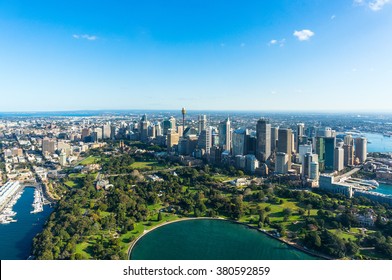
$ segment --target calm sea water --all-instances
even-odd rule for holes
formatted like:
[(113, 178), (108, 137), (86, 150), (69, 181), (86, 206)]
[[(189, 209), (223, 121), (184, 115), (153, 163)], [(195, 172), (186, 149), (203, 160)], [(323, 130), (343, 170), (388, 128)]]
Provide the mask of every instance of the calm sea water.
[(387, 195), (392, 195), (392, 185), (380, 183), (378, 188), (374, 190), (371, 191), (381, 193)]
[(392, 152), (392, 137), (386, 137), (380, 134), (369, 133), (365, 133), (364, 136), (371, 142), (369, 143), (368, 144), (368, 152)]
[(48, 206), (44, 206), (44, 211), (40, 213), (34, 214), (29, 213), (33, 209), (32, 205), (34, 197), (34, 188), (25, 188), (21, 197), (13, 207), (13, 211), (18, 212), (14, 218), (18, 222), (6, 224), (0, 224), (0, 260), (26, 260), (30, 255), (32, 244), (32, 240), (35, 235), (42, 230), (44, 224), (47, 218), (53, 209)]
[(188, 220), (174, 223), (163, 226), (152, 231), (141, 238), (136, 244), (131, 253), (131, 259), (136, 260), (312, 260), (316, 258), (303, 252), (293, 248), (258, 231), (243, 225), (222, 220)]

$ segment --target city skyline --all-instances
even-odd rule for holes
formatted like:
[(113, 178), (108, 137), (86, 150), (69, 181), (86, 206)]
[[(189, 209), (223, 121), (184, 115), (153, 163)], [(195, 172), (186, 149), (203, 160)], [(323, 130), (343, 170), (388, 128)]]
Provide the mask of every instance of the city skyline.
[(38, 4), (22, 1), (0, 4), (0, 53), (2, 81), (0, 91), (12, 101), (0, 104), (0, 112), (104, 110), (164, 109), (171, 110), (183, 107), (195, 110), (308, 111), (388, 111), (389, 87), (392, 40), (388, 35), (392, 31), (391, 0), (347, 0), (343, 1), (295, 1), (249, 1), (246, 5), (236, 1), (215, 1), (211, 3), (198, 1), (158, 3), (121, 2), (115, 7), (106, 2), (95, 3), (70, 1), (61, 4), (42, 1)]

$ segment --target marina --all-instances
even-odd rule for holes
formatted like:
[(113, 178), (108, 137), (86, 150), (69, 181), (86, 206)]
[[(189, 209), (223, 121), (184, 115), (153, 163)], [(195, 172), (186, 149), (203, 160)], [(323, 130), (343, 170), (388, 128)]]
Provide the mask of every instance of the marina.
[(0, 188), (0, 224), (7, 224), (13, 222), (18, 221), (12, 218), (17, 214), (14, 210), (13, 212), (13, 207), (21, 196), (23, 191), (23, 188), (18, 181), (12, 182), (14, 181), (8, 181), (4, 186)]

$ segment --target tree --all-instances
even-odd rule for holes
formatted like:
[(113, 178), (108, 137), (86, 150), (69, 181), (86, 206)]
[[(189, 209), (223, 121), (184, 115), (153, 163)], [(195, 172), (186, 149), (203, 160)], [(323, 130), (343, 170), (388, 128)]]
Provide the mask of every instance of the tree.
[(157, 221), (161, 221), (162, 219), (162, 214), (161, 210), (158, 214)]

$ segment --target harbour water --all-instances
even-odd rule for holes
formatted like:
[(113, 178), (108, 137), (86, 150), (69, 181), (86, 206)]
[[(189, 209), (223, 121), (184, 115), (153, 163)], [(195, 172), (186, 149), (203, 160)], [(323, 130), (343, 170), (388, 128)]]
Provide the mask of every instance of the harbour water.
[(363, 135), (367, 138), (370, 143), (368, 143), (368, 152), (392, 152), (392, 137), (387, 137), (381, 134), (369, 133), (364, 133)]
[(137, 242), (132, 250), (130, 258), (133, 260), (312, 260), (316, 258), (268, 236), (255, 229), (250, 228), (244, 225), (222, 220), (199, 219), (197, 220), (187, 220), (166, 225), (158, 228), (150, 232), (144, 236)]
[(377, 189), (371, 191), (387, 195), (392, 195), (392, 185), (388, 184), (380, 183), (378, 187), (377, 188)]
[(43, 207), (43, 211), (35, 214), (30, 213), (33, 209), (32, 204), (34, 200), (34, 188), (28, 188), (27, 186), (24, 190), (22, 195), (13, 207), (13, 211), (17, 214), (13, 217), (17, 222), (6, 224), (0, 224), (0, 260), (24, 260), (29, 257), (34, 236), (41, 231), (47, 218), (53, 209), (47, 205)]

